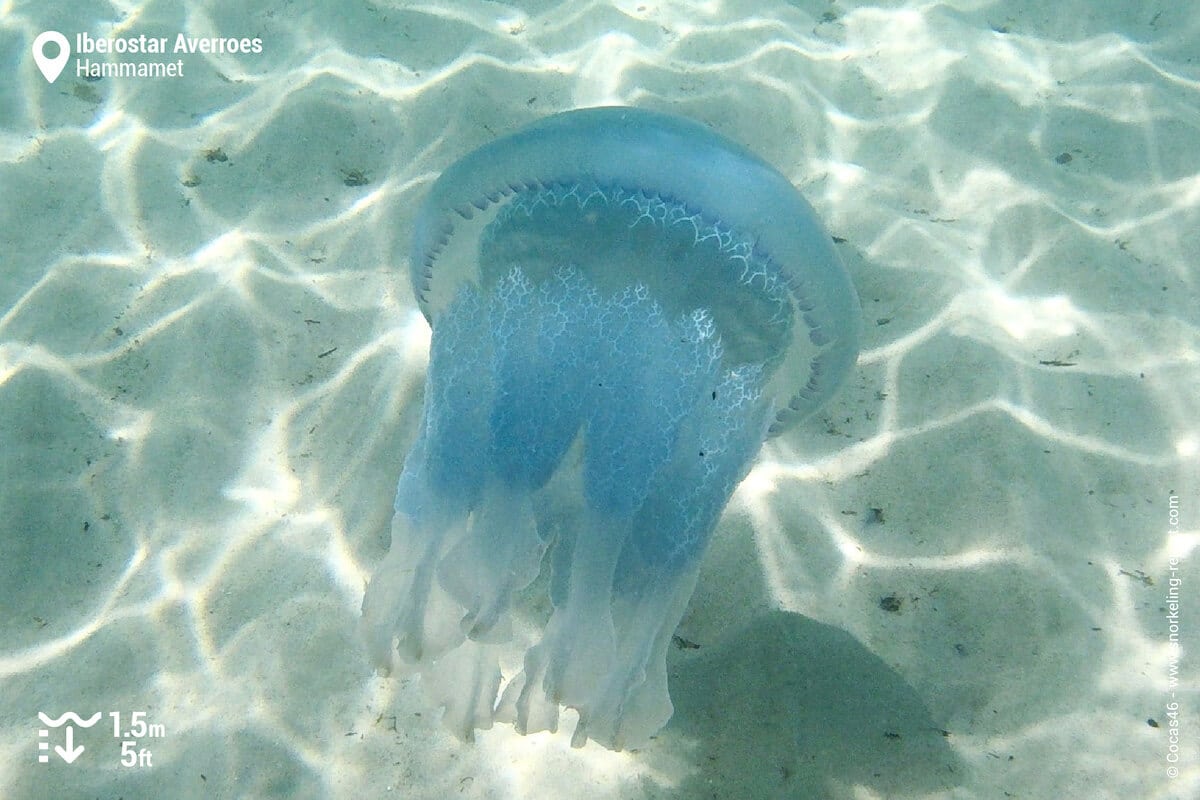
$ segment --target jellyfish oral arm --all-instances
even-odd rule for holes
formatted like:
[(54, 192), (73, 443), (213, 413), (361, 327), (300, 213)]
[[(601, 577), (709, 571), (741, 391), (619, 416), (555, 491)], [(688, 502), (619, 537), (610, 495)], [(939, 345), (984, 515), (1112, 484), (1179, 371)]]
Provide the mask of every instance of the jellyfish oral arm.
[[(536, 288), (516, 269), (485, 297), (467, 287), (434, 327), (423, 430), (407, 460), (397, 493), (392, 548), (367, 590), (363, 613), (370, 654), (379, 668), (390, 671), (396, 659), (440, 673), (460, 676), (439, 702), (462, 716), (450, 725), (462, 737), (491, 724), (499, 671), (496, 647), (511, 637), (511, 597), (537, 577), (546, 547), (553, 546), (552, 615), (541, 640), (526, 653), (524, 673), (507, 686), (497, 714), (525, 731), (557, 727), (559, 706), (573, 707), (581, 715), (574, 742), (592, 737), (614, 747), (640, 745), (670, 717), (665, 674), (666, 647), (694, 586), (696, 566), (722, 508), (762, 443), (770, 410), (758, 387), (762, 371), (749, 367), (723, 372), (719, 344), (703, 311), (671, 320), (637, 287), (607, 298), (567, 267), (550, 283)], [(579, 507), (569, 516), (551, 502), (552, 487), (581, 487)]]

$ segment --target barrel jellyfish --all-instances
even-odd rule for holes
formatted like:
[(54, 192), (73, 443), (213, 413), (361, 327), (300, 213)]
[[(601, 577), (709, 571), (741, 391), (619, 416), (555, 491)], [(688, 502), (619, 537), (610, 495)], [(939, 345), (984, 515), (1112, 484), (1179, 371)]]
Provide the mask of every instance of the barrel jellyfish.
[(700, 562), (722, 510), (766, 439), (809, 414), (830, 397), (857, 359), (860, 317), (857, 295), (825, 229), (792, 184), (759, 157), (700, 124), (676, 116), (612, 106), (559, 113), (479, 148), (445, 169), (416, 215), (410, 279), (432, 334), (421, 424), (398, 481), (389, 551), (365, 591), (362, 626), (369, 657), (384, 674), (399, 663), (417, 673), (448, 728), (465, 739), (501, 720), (522, 733), (556, 729), (563, 707), (578, 712), (572, 745), (592, 740), (612, 749), (638, 748), (663, 727), (671, 715), (665, 654), (696, 583)]

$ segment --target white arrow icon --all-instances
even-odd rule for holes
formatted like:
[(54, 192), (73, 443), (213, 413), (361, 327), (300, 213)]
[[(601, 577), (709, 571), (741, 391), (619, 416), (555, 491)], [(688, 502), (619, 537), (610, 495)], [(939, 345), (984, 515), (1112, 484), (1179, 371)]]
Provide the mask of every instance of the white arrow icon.
[(55, 745), (55, 750), (66, 763), (71, 764), (86, 748), (82, 745), (75, 747), (73, 741), (73, 726), (67, 726), (65, 734), (65, 747)]
[[(35, 62), (40, 71), (49, 83), (53, 83), (62, 72), (70, 56), (70, 46), (66, 36), (56, 31), (49, 30), (38, 35), (34, 41), (32, 49)], [(52, 58), (46, 57), (44, 53), (45, 44), (52, 42), (58, 44), (58, 54)]]

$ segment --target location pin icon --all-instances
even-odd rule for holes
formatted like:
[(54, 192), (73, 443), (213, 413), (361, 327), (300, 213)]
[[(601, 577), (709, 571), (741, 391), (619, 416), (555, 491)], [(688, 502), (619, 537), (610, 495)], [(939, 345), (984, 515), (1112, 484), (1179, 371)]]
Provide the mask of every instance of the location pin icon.
[[(34, 41), (32, 49), (36, 65), (49, 83), (53, 83), (63, 70), (70, 56), (70, 46), (66, 37), (57, 31), (49, 30), (38, 35)], [(47, 58), (43, 52), (45, 45), (50, 42), (58, 44), (58, 54), (52, 58)]]

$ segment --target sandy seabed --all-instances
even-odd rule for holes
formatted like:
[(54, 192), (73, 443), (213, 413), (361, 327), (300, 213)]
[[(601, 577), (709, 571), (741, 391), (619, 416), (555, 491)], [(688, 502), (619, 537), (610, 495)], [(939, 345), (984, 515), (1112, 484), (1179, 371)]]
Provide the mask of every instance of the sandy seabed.
[[(938, 798), (1045, 797), (1181, 799), (1200, 795), (1200, 665), (1196, 661), (1200, 527), (1200, 17), (1186, 5), (1004, 2), (457, 2), (270, 5), (164, 2), (125, 5), (17, 2), (0, 5), (0, 53), (11, 70), (0, 97), (0, 797), (241, 797)], [(407, 284), (407, 246), (418, 201), (441, 169), (476, 146), (554, 111), (620, 103), (690, 115), (756, 151), (799, 185), (835, 236), (862, 298), (866, 337), (856, 373), (822, 413), (767, 446), (721, 521), (670, 663), (675, 716), (648, 748), (630, 753), (568, 748), (569, 731), (524, 737), (501, 725), (467, 746), (444, 732), (413, 680), (373, 677), (354, 631), (365, 581), (384, 554), (393, 489), (419, 416), (428, 334)], [(180, 77), (83, 79), (69, 66), (52, 86), (36, 70), (29, 48), (44, 29), (95, 36), (262, 38), (262, 53), (187, 53)], [(41, 722), (72, 710), (94, 726), (73, 725), (74, 764), (59, 757), (65, 729)]]

